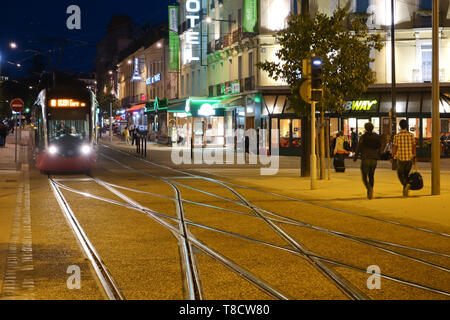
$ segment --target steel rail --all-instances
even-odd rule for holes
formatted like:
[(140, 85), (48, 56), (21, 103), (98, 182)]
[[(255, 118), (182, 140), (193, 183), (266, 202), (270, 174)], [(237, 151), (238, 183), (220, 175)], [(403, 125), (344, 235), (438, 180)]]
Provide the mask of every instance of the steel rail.
[[(188, 220), (184, 220), (187, 224), (213, 231), (231, 236), (271, 247), (292, 253), (304, 259), (306, 259), (304, 255), (295, 250), (263, 241), (241, 235), (231, 232), (203, 225)], [(165, 215), (141, 206), (137, 203), (127, 197), (128, 199), (134, 202), (134, 204), (125, 204), (112, 200), (100, 197), (73, 189), (67, 186), (61, 185), (61, 188), (86, 196), (90, 196), (95, 199), (106, 201), (116, 205), (122, 206), (145, 213), (146, 215), (157, 216), (178, 221), (179, 219), (171, 216)], [(449, 295), (449, 293), (439, 289), (433, 288), (392, 276), (386, 275), (380, 275), (380, 277), (388, 279), (392, 281), (419, 288), (423, 290), (429, 291), (440, 294)], [(361, 268), (314, 254), (315, 253), (308, 252), (311, 256), (323, 261), (329, 263), (361, 272), (371, 274)], [(252, 274), (243, 276), (248, 280), (253, 279), (257, 279)], [(175, 230), (173, 226), (163, 224), (174, 232), (174, 229), (179, 236), (179, 230)], [(215, 255), (211, 256), (216, 260), (222, 262), (224, 258), (222, 257), (218, 259)], [(242, 271), (236, 271), (236, 267), (231, 269), (241, 275)], [(286, 223), (286, 221), (276, 220), (272, 218), (273, 221)], [(199, 249), (208, 254), (207, 249), (206, 251), (199, 247)], [(257, 282), (251, 281), (255, 284), (261, 283), (259, 279)], [(189, 241), (195, 237), (189, 236)], [(271, 296), (277, 296), (277, 295), (272, 292)], [(230, 267), (230, 261), (227, 265), (225, 266)], [(103, 181), (104, 185), (109, 183)], [(235, 267), (238, 266), (234, 264)], [(266, 291), (271, 291), (266, 289)]]
[(121, 153), (140, 161), (148, 163), (152, 165), (172, 171), (201, 179), (213, 181), (219, 181), (228, 185), (253, 191), (267, 194), (287, 199), (292, 201), (304, 203), (309, 205), (316, 206), (324, 208), (342, 213), (349, 214), (361, 217), (395, 225), (415, 230), (433, 234), (446, 237), (450, 237), (450, 234), (439, 232), (425, 228), (417, 227), (391, 220), (371, 216), (323, 204), (313, 202), (309, 200), (300, 199), (272, 192), (250, 187), (244, 186), (237, 184), (229, 182), (219, 180), (188, 172), (173, 168), (150, 161), (146, 159), (139, 158), (127, 152), (102, 144), (101, 146), (116, 152)]
[(90, 241), (68, 203), (56, 184), (49, 175), (49, 182), (59, 205), (76, 237), (79, 242), (84, 253), (90, 262), (106, 294), (110, 300), (125, 300), (125, 299), (114, 280), (95, 248)]

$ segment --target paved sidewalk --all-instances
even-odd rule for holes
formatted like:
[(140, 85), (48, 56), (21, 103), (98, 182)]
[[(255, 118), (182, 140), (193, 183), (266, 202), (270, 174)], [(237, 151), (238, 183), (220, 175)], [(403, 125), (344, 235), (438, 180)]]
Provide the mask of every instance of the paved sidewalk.
[[(366, 197), (366, 191), (363, 185), (359, 168), (360, 161), (345, 160), (347, 169), (345, 173), (337, 173), (331, 170), (331, 180), (319, 180), (317, 190), (310, 190), (310, 178), (300, 178), (300, 159), (296, 157), (280, 157), (280, 168), (277, 174), (272, 176), (261, 176), (259, 165), (175, 165), (171, 160), (171, 151), (170, 147), (153, 144), (148, 144), (147, 157), (151, 160), (172, 167), (196, 171), (200, 173), (215, 176), (248, 186), (253, 186), (270, 191), (325, 204), (342, 209), (377, 217), (386, 218), (401, 222), (411, 223), (449, 233), (450, 229), (450, 159), (441, 159), (441, 196), (431, 196), (431, 164), (424, 162), (417, 163), (424, 180), (424, 188), (419, 191), (411, 191), (409, 198), (402, 198), (402, 187), (389, 161), (379, 161), (375, 176), (374, 199), (369, 201)], [(127, 145), (119, 137), (114, 137), (112, 145), (128, 152), (135, 153), (135, 147)], [(102, 143), (110, 144), (109, 137), (102, 140)]]

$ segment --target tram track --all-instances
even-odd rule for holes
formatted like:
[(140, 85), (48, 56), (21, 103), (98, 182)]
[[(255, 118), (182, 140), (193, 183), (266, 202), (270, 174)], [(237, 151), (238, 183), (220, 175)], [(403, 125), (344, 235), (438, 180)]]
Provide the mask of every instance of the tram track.
[[(275, 289), (266, 284), (257, 277), (241, 268), (230, 260), (222, 256), (197, 240), (192, 235), (188, 235), (188, 241), (194, 245), (203, 252), (209, 255), (216, 260), (221, 262), (231, 269), (258, 286), (266, 292), (279, 299), (287, 299), (288, 296), (280, 293)], [(171, 216), (160, 213), (142, 206), (128, 197), (120, 194), (128, 203), (123, 203), (113, 200), (100, 197), (62, 185), (58, 182), (54, 182), (58, 187), (81, 195), (99, 200), (105, 201), (112, 204), (136, 210), (144, 213), (152, 217), (156, 217), (173, 220), (179, 222), (179, 219)], [(295, 250), (284, 247), (226, 231), (196, 223), (185, 219), (186, 224), (206, 229), (224, 234), (248, 241), (267, 246), (294, 254), (304, 259), (304, 255)], [(424, 290), (448, 296), (450, 296), (450, 293), (437, 289), (422, 285), (421, 284), (382, 274), (380, 277), (386, 279)], [(337, 261), (312, 253), (308, 253), (310, 257), (314, 258), (333, 265), (343, 267), (360, 272), (367, 273), (367, 271), (362, 268)], [(171, 225), (163, 222), (162, 224), (179, 236), (182, 236), (179, 230), (175, 228)], [(107, 184), (97, 178), (91, 178), (103, 185)], [(161, 219), (156, 219), (161, 223)]]
[[(373, 239), (362, 239), (362, 237), (357, 237), (353, 235), (350, 235), (333, 231), (334, 230), (327, 230), (322, 228), (316, 230), (322, 231), (326, 231), (338, 236), (348, 237), (351, 240), (355, 240), (359, 242), (372, 247), (389, 253), (398, 255), (407, 259), (413, 260), (417, 262), (421, 262), (429, 266), (436, 267), (448, 272), (448, 268), (443, 267), (438, 265), (434, 265), (425, 261), (420, 261), (420, 260), (394, 251), (388, 250), (379, 246), (376, 246), (370, 243), (362, 241), (360, 240), (368, 240), (377, 241)], [(414, 250), (423, 251), (424, 253), (428, 253), (433, 254), (431, 251), (427, 252), (426, 250), (422, 250), (419, 248), (413, 248), (396, 244), (391, 243), (391, 245), (405, 248)], [(284, 219), (291, 219), (290, 223), (298, 224), (302, 226), (315, 227), (310, 225), (296, 221), (292, 221), (292, 219), (285, 217), (281, 217)], [(253, 209), (259, 210), (261, 208), (255, 208), (249, 203), (247, 203), (246, 206)], [(133, 168), (125, 164), (129, 168), (142, 172), (141, 170)], [(179, 173), (185, 173), (179, 170), (173, 169)], [(334, 264), (343, 264), (338, 262), (334, 261)], [(273, 214), (265, 209), (266, 213)], [(398, 279), (401, 283), (404, 280)], [(227, 198), (228, 202), (230, 200), (236, 202), (232, 200)], [(282, 223), (286, 223), (286, 221), (281, 221)], [(116, 163), (120, 163), (116, 159)], [(179, 184), (177, 181), (173, 183)], [(307, 253), (306, 249), (303, 253)], [(322, 258), (322, 260), (326, 260), (326, 258)], [(443, 294), (447, 294), (444, 290)], [(272, 219), (267, 219), (268, 222)], [(143, 159), (142, 159), (143, 161), (149, 162)], [(156, 166), (160, 166), (158, 163)], [(147, 175), (155, 176), (151, 174)], [(191, 187), (191, 189), (197, 189)], [(226, 199), (222, 197), (224, 201)], [(311, 255), (312, 258), (315, 255)], [(435, 291), (434, 289), (429, 291)], [(141, 159), (137, 158), (139, 161)], [(202, 176), (197, 176), (200, 178)], [(218, 181), (213, 181), (216, 183)], [(382, 244), (387, 244), (386, 242)], [(436, 291), (443, 292), (438, 290)], [(129, 155), (127, 153), (124, 154)], [(132, 157), (134, 156), (128, 155)], [(211, 195), (211, 193), (207, 193)], [(262, 216), (259, 218), (263, 218)], [(163, 167), (167, 168), (166, 166)]]

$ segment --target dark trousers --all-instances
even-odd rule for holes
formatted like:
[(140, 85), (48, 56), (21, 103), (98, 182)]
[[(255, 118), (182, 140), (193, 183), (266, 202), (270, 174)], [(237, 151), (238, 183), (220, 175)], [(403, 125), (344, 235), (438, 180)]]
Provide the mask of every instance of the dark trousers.
[(367, 190), (374, 187), (374, 176), (375, 170), (377, 166), (377, 160), (375, 159), (363, 159), (361, 163), (361, 170), (363, 182)]
[(408, 177), (412, 167), (413, 162), (411, 160), (409, 161), (398, 161), (398, 166), (397, 171), (398, 177), (400, 181), (404, 187), (408, 184)]

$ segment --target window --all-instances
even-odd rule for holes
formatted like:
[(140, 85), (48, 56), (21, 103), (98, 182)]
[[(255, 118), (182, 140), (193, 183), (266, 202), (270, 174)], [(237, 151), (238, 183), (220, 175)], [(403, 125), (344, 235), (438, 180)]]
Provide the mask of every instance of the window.
[(242, 9), (238, 9), (238, 20), (237, 18), (238, 27), (241, 28), (242, 26)]
[(422, 45), (421, 48), (422, 68), (422, 81), (425, 82), (430, 82), (432, 78), (432, 50), (431, 45)]
[(366, 13), (368, 9), (369, 5), (369, 0), (356, 0), (356, 5), (355, 12), (358, 13)]
[(242, 56), (239, 56), (238, 59), (238, 78), (239, 80), (242, 79)]
[(199, 70), (197, 71), (198, 87), (198, 91), (197, 91), (200, 96), (201, 94), (201, 88), (202, 84), (201, 73), (200, 75), (201, 71)]
[(184, 75), (181, 75), (181, 87), (180, 91), (181, 95), (184, 95), (185, 91), (184, 93)]
[(432, 8), (432, 0), (420, 0), (420, 5), (419, 3), (420, 9), (422, 9), (431, 10)]
[(189, 75), (187, 72), (186, 77), (186, 95), (189, 95), (189, 84), (190, 82)]
[(248, 55), (248, 77), (252, 77), (253, 75), (253, 52), (250, 52)]
[(195, 73), (196, 72), (192, 71), (192, 84), (191, 88), (192, 92), (192, 95), (195, 95), (195, 87), (196, 89), (195, 82)]

